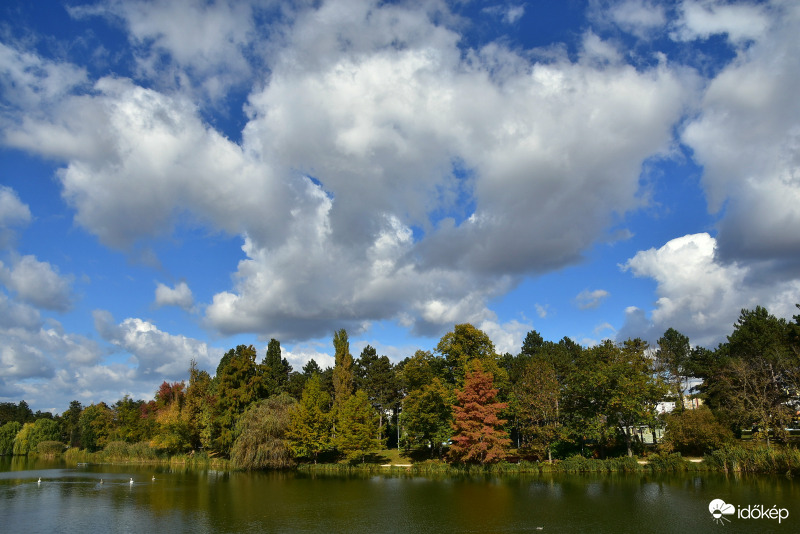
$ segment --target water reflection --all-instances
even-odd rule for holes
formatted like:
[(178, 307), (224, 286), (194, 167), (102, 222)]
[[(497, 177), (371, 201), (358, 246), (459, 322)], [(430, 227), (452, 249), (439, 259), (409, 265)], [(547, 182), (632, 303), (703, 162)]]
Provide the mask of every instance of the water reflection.
[(0, 459), (0, 512), (4, 532), (159, 532), (167, 530), (201, 532), (525, 532), (540, 529), (544, 532), (702, 532), (714, 528), (707, 504), (716, 497), (734, 503), (774, 505), (789, 508), (790, 516), (781, 526), (763, 521), (757, 523), (733, 522), (725, 526), (726, 532), (791, 532), (800, 530), (797, 484), (782, 477), (737, 477), (712, 474), (672, 475), (618, 475), (474, 476), (425, 478), (409, 474), (349, 476), (299, 473), (247, 473), (160, 466), (96, 465), (77, 467), (54, 463), (23, 462), (14, 464)]

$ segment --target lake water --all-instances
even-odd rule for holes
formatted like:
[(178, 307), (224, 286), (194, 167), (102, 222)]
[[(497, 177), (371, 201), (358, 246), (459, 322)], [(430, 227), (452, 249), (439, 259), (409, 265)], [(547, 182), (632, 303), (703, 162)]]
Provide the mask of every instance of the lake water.
[[(800, 484), (784, 477), (735, 477), (716, 474), (660, 475), (449, 477), (308, 475), (300, 473), (254, 473), (177, 469), (164, 466), (94, 465), (82, 467), (55, 462), (0, 458), (0, 531), (9, 533), (168, 532), (299, 532), (396, 533), (538, 532), (549, 533), (599, 532), (619, 533), (770, 532), (800, 532)], [(775, 506), (789, 514), (787, 519), (744, 519), (736, 516), (746, 507), (753, 516), (754, 504), (768, 510)], [(735, 506), (737, 512), (715, 521), (708, 508), (714, 498)]]

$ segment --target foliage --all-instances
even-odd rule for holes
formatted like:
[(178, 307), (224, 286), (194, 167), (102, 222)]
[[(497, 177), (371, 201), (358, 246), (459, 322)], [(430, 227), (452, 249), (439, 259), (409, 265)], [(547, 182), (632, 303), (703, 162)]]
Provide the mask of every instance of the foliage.
[(552, 443), (563, 436), (559, 415), (560, 386), (557, 379), (554, 367), (548, 362), (538, 359), (528, 360), (512, 388), (511, 402), (513, 415), (522, 439), (522, 450), (528, 452), (544, 452), (552, 461)]
[(361, 458), (362, 464), (367, 453), (381, 447), (381, 443), (376, 436), (378, 426), (376, 417), (366, 393), (362, 390), (358, 390), (355, 394), (351, 395), (338, 414), (339, 425), (336, 436), (335, 443), (336, 448), (350, 460)]
[(787, 439), (785, 428), (793, 414), (789, 406), (791, 402), (797, 403), (800, 390), (800, 356), (791, 349), (788, 325), (785, 320), (776, 318), (759, 306), (754, 311), (743, 310), (727, 343), (721, 346), (717, 352), (723, 354), (722, 363), (705, 378), (704, 391), (711, 407), (717, 411), (723, 419), (738, 429), (754, 426), (756, 430), (755, 439), (765, 439), (769, 446), (770, 436), (780, 441)]
[(294, 405), (289, 412), (289, 425), (286, 432), (286, 436), (289, 440), (290, 446), (295, 456), (311, 458), (316, 464), (319, 454), (331, 447), (331, 419), (329, 411), (330, 397), (322, 388), (320, 374), (313, 374), (306, 383), (300, 402)]
[(292, 369), (287, 360), (282, 357), (280, 342), (273, 338), (270, 339), (265, 357), (262, 363), (262, 369), (264, 374), (265, 388), (268, 394), (275, 395), (286, 391), (290, 375)]
[(499, 358), (495, 351), (494, 345), (488, 336), (482, 331), (469, 324), (457, 324), (453, 331), (444, 335), (439, 342), (435, 351), (443, 356), (445, 365), (445, 373), (444, 377), (447, 383), (458, 386), (462, 386), (470, 363), (474, 360), (479, 361), (484, 369), (492, 374), (494, 380), (507, 380), (507, 374), (499, 363)]
[(26, 402), (23, 400), (17, 404), (9, 402), (0, 403), (0, 426), (13, 421), (23, 424), (29, 422), (33, 422), (35, 418), (33, 413)]
[[(237, 418), (253, 403), (262, 398), (264, 391), (263, 375), (256, 364), (256, 349), (252, 346), (239, 345), (224, 355), (218, 368), (216, 379), (217, 387), (217, 402), (212, 429), (216, 430), (211, 446), (216, 450), (224, 455), (228, 455), (234, 439), (234, 429)], [(204, 425), (209, 429), (209, 424)]]
[(17, 421), (10, 421), (0, 426), (0, 455), (9, 455), (13, 454), (15, 439), (17, 435), (23, 427), (23, 424)]
[(337, 413), (344, 405), (352, 394), (354, 386), (354, 380), (353, 359), (350, 353), (348, 337), (346, 330), (342, 329), (334, 333), (333, 343), (335, 350), (335, 365), (333, 371), (334, 407), (334, 418), (338, 417)]
[(792, 447), (769, 447), (763, 446), (747, 447), (739, 445), (730, 445), (714, 451), (704, 457), (704, 462), (709, 468), (726, 472), (758, 473), (769, 474), (784, 474), (792, 476), (800, 475), (800, 450)]
[(657, 371), (661, 373), (669, 387), (670, 395), (676, 399), (676, 407), (679, 411), (684, 409), (684, 393), (688, 385), (688, 364), (691, 351), (689, 338), (670, 327), (657, 342), (658, 346), (656, 353), (656, 363)]
[(641, 425), (653, 425), (656, 418), (656, 405), (666, 392), (665, 384), (652, 371), (652, 361), (645, 355), (646, 344), (640, 340), (629, 340), (619, 346), (608, 340), (601, 344), (583, 351), (566, 385), (564, 411), (568, 413), (571, 431), (581, 437), (596, 440), (600, 446), (600, 454), (604, 457), (604, 448), (615, 435), (624, 440), (629, 458), (633, 455), (633, 442), (637, 438), (634, 429)]
[(93, 404), (85, 408), (80, 415), (79, 422), (82, 444), (84, 448), (91, 452), (104, 447), (109, 440), (109, 436), (113, 430), (113, 411), (103, 402), (97, 404)]
[(452, 433), (452, 394), (439, 377), (433, 378), (431, 382), (409, 392), (403, 401), (402, 423), (406, 433), (408, 444), (412, 446), (421, 442), (427, 442), (432, 456), (437, 453), (441, 456), (442, 443), (448, 440)]
[(284, 469), (293, 466), (292, 452), (286, 438), (287, 430), (290, 424), (290, 414), (295, 402), (286, 392), (258, 402), (252, 406), (241, 416), (236, 426), (236, 437), (231, 450), (231, 462), (234, 467), (247, 470), (258, 469)]
[(68, 409), (61, 415), (61, 439), (71, 447), (80, 447), (81, 443), (81, 437), (79, 421), (83, 407), (78, 400), (71, 401)]
[(25, 423), (16, 435), (14, 440), (13, 451), (13, 455), (26, 455), (32, 450), (31, 443), (31, 435), (33, 431), (34, 425), (33, 423)]
[(59, 425), (55, 420), (49, 419), (37, 419), (34, 423), (32, 431), (31, 429), (29, 446), (31, 451), (36, 450), (39, 443), (46, 441), (60, 441), (60, 429)]
[(692, 455), (702, 455), (727, 444), (733, 440), (733, 433), (719, 422), (709, 408), (701, 406), (696, 409), (673, 412), (666, 417), (666, 430), (660, 445), (661, 450), (668, 452), (677, 451), (681, 453)]
[(65, 450), (65, 445), (59, 441), (51, 440), (49, 441), (42, 441), (37, 444), (36, 449), (37, 453), (44, 456), (53, 456), (61, 454)]
[(452, 444), (449, 453), (452, 459), (466, 463), (479, 463), (484, 464), (497, 462), (505, 458), (510, 442), (505, 431), (501, 427), (506, 421), (498, 417), (499, 412), (507, 407), (506, 403), (494, 402), (498, 392), (493, 386), (493, 378), (491, 373), (484, 371), (480, 361), (475, 361), (465, 376), (463, 389), (456, 392), (457, 401), (453, 408), (454, 415)]
[(363, 350), (359, 358), (355, 363), (356, 386), (365, 392), (378, 418), (378, 429), (377, 438), (382, 440), (383, 419), (385, 411), (395, 405), (399, 400), (399, 390), (395, 370), (387, 356), (378, 356), (376, 350), (368, 344)]

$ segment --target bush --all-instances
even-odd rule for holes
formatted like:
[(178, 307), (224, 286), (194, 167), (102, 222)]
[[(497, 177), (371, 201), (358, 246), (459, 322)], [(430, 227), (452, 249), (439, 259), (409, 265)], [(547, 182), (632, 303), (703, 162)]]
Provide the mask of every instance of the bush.
[(59, 441), (43, 441), (37, 444), (37, 450), (38, 454), (46, 456), (53, 456), (61, 454), (65, 450), (65, 445)]
[(672, 413), (667, 416), (665, 434), (660, 445), (661, 451), (666, 453), (677, 452), (689, 455), (703, 455), (732, 442), (733, 434), (719, 422), (709, 408), (705, 406), (701, 406), (696, 409)]

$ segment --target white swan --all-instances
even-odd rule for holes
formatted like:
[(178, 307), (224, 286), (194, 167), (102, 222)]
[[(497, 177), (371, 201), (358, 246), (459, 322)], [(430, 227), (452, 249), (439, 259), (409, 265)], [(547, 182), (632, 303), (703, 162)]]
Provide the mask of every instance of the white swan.
[(38, 480), (37, 484), (41, 484), (42, 480), (41, 481), (41, 477), (39, 477)]
[(134, 482), (133, 478), (130, 478), (129, 484), (132, 485), (134, 484)]
[(151, 480), (154, 481), (156, 480), (155, 476), (153, 475)]

